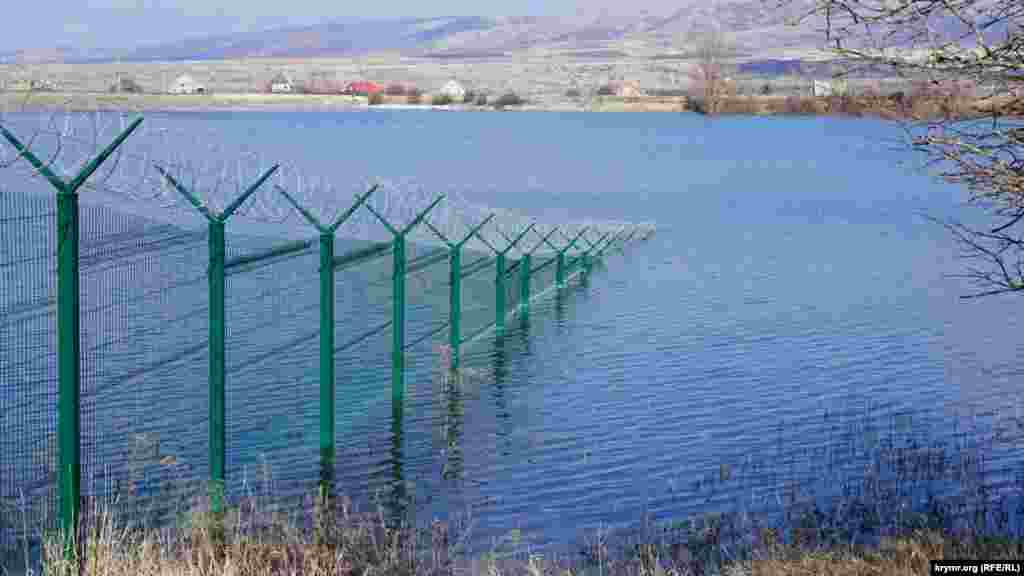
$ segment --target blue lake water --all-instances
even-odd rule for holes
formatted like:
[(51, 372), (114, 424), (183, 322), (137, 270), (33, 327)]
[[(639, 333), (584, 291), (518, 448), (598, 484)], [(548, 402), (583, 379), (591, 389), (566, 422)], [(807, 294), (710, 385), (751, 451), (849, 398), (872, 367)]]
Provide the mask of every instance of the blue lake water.
[[(503, 338), (484, 337), (466, 348), (466, 365), (478, 374), (454, 388), (441, 382), (432, 346), (446, 338), (429, 332), (447, 313), (444, 291), (412, 296), (409, 340), (426, 337), (412, 352), (399, 444), (394, 445), (386, 330), (338, 356), (338, 471), (341, 488), (365, 504), (372, 493), (392, 491), (398, 477), (405, 491), (423, 500), (424, 514), (443, 518), (472, 511), (474, 543), (485, 549), (517, 528), (522, 538), (538, 544), (569, 541), (585, 528), (634, 522), (646, 512), (658, 521), (735, 505), (766, 506), (785, 478), (825, 478), (825, 464), (841, 460), (837, 430), (872, 438), (908, 424), (929, 438), (979, 424), (977, 414), (1019, 419), (1021, 340), (1014, 297), (960, 300), (972, 287), (950, 277), (963, 266), (946, 231), (922, 217), (962, 214), (962, 192), (913, 169), (913, 157), (893, 145), (899, 128), (876, 121), (821, 118), (704, 118), (686, 114), (368, 112), (151, 114), (150, 121), (207, 135), (214, 144), (246, 145), (271, 161), (279, 157), (333, 182), (344, 194), (335, 211), (374, 177), (415, 193), (454, 192), (464, 199), (548, 221), (586, 219), (652, 222), (658, 231), (649, 241), (631, 245), (561, 294), (532, 303), (528, 320), (512, 319)], [(205, 475), (205, 243), (200, 218), (194, 214), (189, 237), (158, 259), (143, 259), (114, 280), (82, 281), (101, 333), (113, 337), (150, 328), (156, 336), (86, 355), (88, 424), (97, 443), (123, 444), (132, 429), (160, 436), (160, 450)], [(288, 261), (228, 278), (228, 491), (237, 497), (266, 482), (285, 492), (317, 479), (316, 253), (311, 251)], [(349, 270), (339, 281), (339, 343), (387, 321), (388, 259)], [(16, 376), (29, 352), (7, 344), (20, 336), (8, 331), (1, 356), (8, 402), (26, 397)], [(124, 303), (131, 293), (160, 288), (170, 277), (192, 281), (142, 305)], [(113, 200), (96, 211), (131, 210), (135, 217), (109, 217), (114, 228), (130, 229), (136, 216), (158, 216)], [(491, 274), (467, 286), (469, 300), (485, 308)], [(228, 247), (241, 253), (271, 244), (267, 239), (237, 237)], [(97, 479), (105, 462), (125, 461), (101, 452), (89, 466)], [(743, 476), (714, 490), (709, 479), (724, 476)], [(38, 360), (34, 369), (45, 383), (52, 367)], [(193, 355), (175, 360), (167, 354), (191, 346)], [(10, 272), (5, 294), (20, 293)], [(12, 242), (16, 229), (9, 227), (0, 244)], [(3, 426), (17, 426), (9, 407)], [(290, 237), (312, 236), (297, 225)], [(108, 297), (116, 313), (100, 311)], [(36, 342), (44, 350), (45, 322)]]

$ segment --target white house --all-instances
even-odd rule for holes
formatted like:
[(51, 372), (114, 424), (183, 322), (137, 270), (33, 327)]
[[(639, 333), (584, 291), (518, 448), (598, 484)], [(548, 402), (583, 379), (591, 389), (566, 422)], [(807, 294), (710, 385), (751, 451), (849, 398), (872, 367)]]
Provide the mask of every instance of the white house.
[(173, 94), (203, 94), (207, 92), (206, 87), (196, 81), (190, 76), (186, 74), (179, 77), (174, 82), (169, 88), (169, 92)]
[(457, 102), (460, 102), (464, 100), (466, 92), (465, 88), (455, 80), (449, 80), (441, 89), (440, 94), (448, 97)]
[(848, 83), (845, 77), (833, 80), (812, 80), (812, 92), (815, 97), (847, 96), (848, 91)]
[(274, 76), (271, 81), (271, 93), (290, 93), (294, 92), (295, 88), (294, 84), (289, 77), (282, 72), (280, 72)]

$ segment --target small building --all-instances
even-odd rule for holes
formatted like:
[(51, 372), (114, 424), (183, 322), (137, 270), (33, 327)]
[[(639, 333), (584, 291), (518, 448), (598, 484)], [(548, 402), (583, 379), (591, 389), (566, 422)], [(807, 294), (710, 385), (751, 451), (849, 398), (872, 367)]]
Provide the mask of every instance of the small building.
[(283, 72), (280, 72), (271, 79), (270, 83), (271, 93), (291, 93), (295, 91), (295, 86), (291, 79)]
[(616, 89), (616, 95), (620, 97), (629, 98), (634, 98), (642, 96), (643, 94), (639, 81), (632, 80), (630, 81), (624, 81), (617, 84)]
[(369, 96), (383, 91), (383, 87), (375, 83), (367, 81), (355, 81), (347, 84), (343, 90), (343, 94), (352, 95)]
[(814, 97), (828, 97), (845, 94), (845, 84), (834, 83), (828, 80), (812, 80), (812, 92)]
[(32, 86), (31, 81), (23, 79), (18, 79), (16, 80), (11, 80), (5, 83), (4, 88), (5, 90), (15, 92), (27, 92), (32, 90)]
[(643, 95), (639, 82), (635, 81), (612, 81), (599, 88), (597, 94), (600, 96), (613, 96), (625, 98), (635, 98)]
[(188, 74), (178, 77), (170, 87), (168, 91), (172, 94), (203, 94), (207, 93), (207, 88), (203, 85), (199, 83)]
[(453, 79), (448, 81), (440, 90), (440, 94), (447, 97), (456, 102), (461, 102), (465, 99), (466, 89), (459, 83)]
[(129, 76), (120, 76), (114, 84), (110, 87), (109, 91), (112, 93), (142, 93), (143, 91), (142, 87), (135, 81), (135, 79)]
[(45, 80), (34, 79), (30, 80), (20, 79), (8, 82), (3, 86), (4, 90), (15, 92), (52, 92), (57, 90), (56, 85), (52, 82)]

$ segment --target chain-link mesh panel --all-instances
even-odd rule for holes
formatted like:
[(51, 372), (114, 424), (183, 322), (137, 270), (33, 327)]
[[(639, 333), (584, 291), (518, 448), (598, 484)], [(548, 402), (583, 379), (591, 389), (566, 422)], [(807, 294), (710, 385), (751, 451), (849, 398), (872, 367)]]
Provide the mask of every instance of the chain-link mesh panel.
[(0, 564), (4, 563), (4, 555), (20, 548), (25, 538), (37, 542), (42, 530), (55, 527), (56, 494), (56, 409), (57, 403), (55, 277), (56, 238), (54, 232), (56, 201), (52, 193), (28, 194), (0, 187)]
[(407, 368), (411, 370), (424, 364), (430, 356), (437, 359), (439, 346), (448, 342), (450, 326), (450, 251), (447, 247), (409, 242), (407, 246), (406, 305), (406, 328)]
[(506, 260), (506, 270), (504, 274), (505, 307), (508, 314), (511, 314), (518, 310), (521, 304), (520, 273), (523, 260), (510, 258)]
[(232, 235), (229, 230), (226, 240), (225, 330), (226, 344), (226, 445), (225, 492), (229, 502), (243, 496), (273, 496), (279, 503), (301, 496), (312, 489), (317, 476), (319, 456), (317, 437), (319, 394), (318, 362), (319, 322), (318, 242), (298, 239)]
[(496, 325), (497, 303), (495, 278), (496, 260), (492, 254), (467, 250), (464, 254), (460, 273), (462, 277), (462, 337), (467, 349), (474, 346), (478, 340)]
[(539, 300), (548, 298), (553, 296), (553, 291), (557, 289), (555, 284), (556, 276), (556, 254), (552, 252), (539, 252), (534, 254), (531, 259), (530, 296), (531, 300)]
[(82, 374), (81, 403), (82, 495), (87, 498), (83, 513), (93, 511), (92, 500), (108, 508), (116, 507), (135, 521), (157, 524), (192, 509), (207, 474), (207, 276), (207, 237), (202, 228), (187, 229), (120, 212), (108, 206), (91, 204), (84, 197), (80, 213), (81, 230), (80, 261)]
[(335, 274), (336, 306), (335, 343), (337, 487), (339, 492), (350, 494), (371, 494), (378, 490), (387, 491), (391, 486), (392, 418), (391, 406), (392, 270), (393, 256), (391, 243), (358, 242), (338, 239), (335, 247), (338, 265)]

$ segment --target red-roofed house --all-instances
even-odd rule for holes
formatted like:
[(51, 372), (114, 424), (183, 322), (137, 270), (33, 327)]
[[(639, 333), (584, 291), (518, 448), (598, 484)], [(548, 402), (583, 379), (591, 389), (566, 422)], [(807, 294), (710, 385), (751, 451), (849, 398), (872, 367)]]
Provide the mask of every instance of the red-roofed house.
[(383, 87), (375, 83), (368, 81), (357, 81), (355, 82), (351, 82), (344, 87), (343, 94), (360, 95), (368, 96), (383, 91)]

